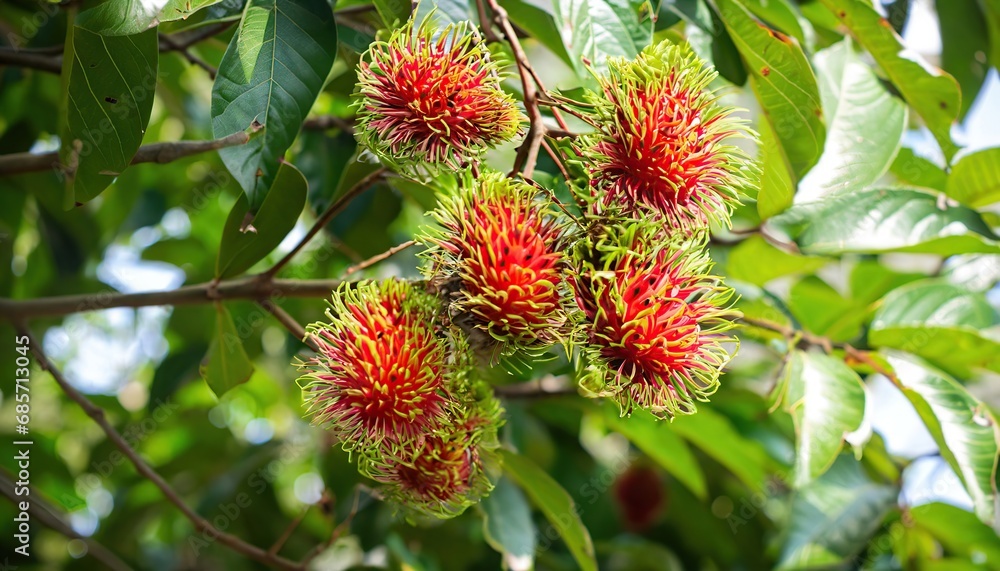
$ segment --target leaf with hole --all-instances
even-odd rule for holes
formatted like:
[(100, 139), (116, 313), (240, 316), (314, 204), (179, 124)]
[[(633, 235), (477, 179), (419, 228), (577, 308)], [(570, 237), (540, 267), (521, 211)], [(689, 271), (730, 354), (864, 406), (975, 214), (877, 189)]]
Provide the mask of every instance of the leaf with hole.
[(326, 0), (252, 0), (248, 4), (239, 30), (233, 37), (222, 60), (212, 93), (212, 123), (214, 136), (218, 138), (246, 129), (256, 122), (263, 125), (263, 131), (243, 145), (219, 149), (221, 158), (247, 195), (251, 212), (256, 212), (262, 205), (276, 178), (282, 158), (292, 143), (324, 84), (335, 60), (337, 42), (332, 12)]

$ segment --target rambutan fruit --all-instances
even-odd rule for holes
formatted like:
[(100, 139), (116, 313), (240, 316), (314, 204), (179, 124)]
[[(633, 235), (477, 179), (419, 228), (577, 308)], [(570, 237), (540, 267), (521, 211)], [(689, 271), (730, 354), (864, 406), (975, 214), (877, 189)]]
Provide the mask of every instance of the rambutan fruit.
[(714, 220), (727, 224), (732, 207), (756, 179), (756, 166), (731, 140), (738, 136), (750, 136), (741, 121), (733, 117), (734, 109), (720, 105), (718, 96), (707, 88), (717, 74), (687, 48), (662, 42), (646, 48), (636, 59), (610, 58), (607, 75), (599, 77), (602, 93), (592, 97), (594, 122), (599, 131), (595, 136), (581, 138), (579, 148), (589, 175), (593, 208), (597, 212), (639, 218), (650, 215), (661, 216), (673, 226), (681, 228), (703, 227)]
[(490, 59), (489, 51), (467, 21), (437, 29), (432, 27), (428, 18), (416, 29), (412, 22), (392, 32), (388, 41), (375, 41), (363, 56), (358, 68), (357, 136), (359, 141), (388, 165), (401, 170), (433, 170), (441, 166), (455, 170), (484, 151), (517, 136), (522, 118), (512, 97), (501, 89), (497, 64)]

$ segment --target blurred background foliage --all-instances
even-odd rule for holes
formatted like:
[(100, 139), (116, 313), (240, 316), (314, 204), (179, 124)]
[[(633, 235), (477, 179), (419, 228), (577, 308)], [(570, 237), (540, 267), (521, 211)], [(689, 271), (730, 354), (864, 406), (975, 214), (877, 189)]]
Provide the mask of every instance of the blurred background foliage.
[[(298, 561), (320, 546), (316, 569), (575, 569), (591, 560), (606, 570), (818, 568), (951, 570), (1000, 569), (996, 472), (1000, 358), (1000, 209), (1000, 4), (994, 0), (652, 0), (502, 0), (545, 87), (571, 93), (594, 82), (582, 59), (631, 56), (653, 40), (687, 42), (722, 73), (715, 86), (726, 101), (741, 107), (763, 141), (747, 147), (764, 165), (762, 188), (735, 212), (733, 232), (717, 231), (711, 249), (719, 271), (739, 291), (748, 325), (722, 388), (697, 415), (662, 424), (573, 396), (507, 397), (503, 442), (528, 464), (501, 479), (491, 498), (452, 521), (412, 527), (358, 486), (362, 478), (324, 432), (305, 423), (291, 361), (306, 348), (252, 301), (225, 300), (231, 324), (210, 304), (104, 309), (111, 294), (162, 291), (214, 279), (230, 213), (243, 195), (239, 180), (214, 150), (161, 164), (128, 165), (129, 145), (223, 137), (212, 91), (239, 69), (224, 60), (245, 9), (244, 0), (168, 2), (73, 0), (60, 4), (13, 0), (0, 3), (0, 154), (58, 152), (66, 165), (75, 122), (100, 119), (98, 107), (70, 107), (83, 77), (97, 81), (82, 63), (104, 57), (123, 65), (123, 83), (133, 88), (152, 72), (151, 97), (139, 97), (117, 121), (119, 176), (100, 174), (94, 155), (84, 155), (75, 181), (52, 169), (16, 174), (6, 162), (0, 186), (0, 296), (17, 300), (83, 294), (87, 301), (69, 315), (31, 316), (30, 325), (51, 359), (197, 513), (227, 532), (266, 549), (293, 527), (280, 553)], [(91, 540), (136, 569), (257, 569), (266, 567), (206, 538), (118, 453), (98, 426), (42, 371), (32, 371), (32, 498), (68, 524), (74, 539), (35, 522), (31, 560), (12, 555), (6, 561), (24, 569), (99, 569)], [(410, 9), (406, 2), (345, 0), (329, 7), (334, 22), (309, 41), (336, 44), (336, 57), (308, 115), (289, 127), (286, 158), (308, 182), (304, 203), (282, 199), (289, 232), (264, 233), (262, 251), (232, 275), (266, 270), (298, 244), (321, 211), (377, 166), (361, 160), (349, 128), (358, 54)], [(410, 239), (435, 203), (434, 188), (390, 176), (354, 200), (278, 276), (301, 280), (338, 278), (346, 268)], [(235, 372), (220, 390), (200, 378), (220, 325), (238, 336), (249, 377)], [(12, 364), (2, 385), (0, 467), (5, 491), (14, 477)], [(497, 373), (497, 385), (539, 379), (543, 386), (564, 387), (572, 367), (556, 358), (519, 377)], [(415, 248), (364, 271), (368, 277), (418, 277)], [(301, 324), (322, 318), (323, 299), (287, 296), (275, 301)], [(476, 1), (439, 0), (435, 18), (479, 20)], [(560, 194), (566, 191), (554, 163), (542, 154), (535, 178)], [(0, 502), (0, 544), (13, 554), (13, 505)], [(14, 363), (13, 328), (0, 323), (4, 363)], [(507, 170), (516, 146), (490, 153), (489, 164)], [(293, 197), (301, 185), (291, 172), (271, 189)], [(510, 68), (505, 87), (521, 97), (516, 71)], [(507, 44), (493, 43), (496, 58), (514, 61)], [(897, 387), (872, 364), (896, 370)], [(277, 169), (278, 156), (263, 156), (263, 167)], [(282, 37), (303, 51), (302, 36)], [(290, 73), (306, 76), (303, 60)], [(105, 152), (113, 140), (92, 141)]]

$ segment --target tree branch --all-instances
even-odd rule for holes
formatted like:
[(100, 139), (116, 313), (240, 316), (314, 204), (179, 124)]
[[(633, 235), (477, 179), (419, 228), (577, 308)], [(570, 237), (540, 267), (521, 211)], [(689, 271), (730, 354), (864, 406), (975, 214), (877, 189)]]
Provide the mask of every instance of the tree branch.
[(295, 255), (341, 211), (355, 198), (370, 187), (373, 183), (385, 174), (386, 170), (383, 166), (371, 173), (359, 181), (349, 190), (330, 205), (320, 216), (312, 227), (293, 249), (284, 257), (272, 267), (261, 275), (268, 278), (272, 277), (293, 259)]
[(522, 85), (524, 105), (529, 119), (529, 129), (524, 141), (518, 149), (510, 176), (522, 172), (527, 177), (531, 177), (542, 141), (546, 133), (546, 127), (538, 103), (538, 95), (532, 75), (530, 63), (518, 39), (505, 9), (500, 6), (497, 0), (489, 0), (489, 4), (495, 15), (496, 20), (508, 42), (515, 57)]
[(233, 550), (261, 563), (283, 570), (292, 571), (300, 569), (300, 564), (252, 545), (233, 535), (217, 529), (207, 520), (200, 516), (182, 500), (175, 490), (155, 471), (148, 465), (107, 420), (105, 412), (72, 386), (52, 364), (47, 358), (38, 340), (34, 339), (23, 323), (16, 323), (20, 335), (28, 336), (29, 346), (40, 367), (49, 372), (66, 395), (80, 406), (101, 428), (109, 439), (131, 462), (139, 474), (153, 483), (170, 502), (175, 505), (192, 524), (197, 532), (212, 532), (217, 541)]
[[(249, 141), (251, 134), (259, 130), (262, 126), (256, 124), (250, 127), (250, 132), (240, 131), (219, 139), (203, 141), (182, 141), (155, 143), (140, 147), (133, 158), (130, 164), (151, 163), (165, 164), (186, 157), (218, 149), (245, 144)], [(60, 163), (59, 153), (55, 151), (46, 153), (14, 153), (0, 156), (0, 175), (9, 175), (58, 169), (65, 171), (68, 167)]]
[(55, 74), (61, 74), (62, 58), (60, 55), (48, 55), (26, 50), (17, 50), (9, 48), (0, 48), (0, 66), (6, 65), (34, 69)]
[[(28, 515), (47, 527), (69, 538), (83, 541), (87, 547), (87, 554), (102, 564), (104, 568), (114, 571), (132, 571), (132, 568), (112, 552), (92, 538), (80, 534), (64, 521), (63, 517), (38, 494), (38, 490), (30, 487)], [(0, 471), (0, 492), (16, 505), (25, 498), (16, 496), (14, 482), (6, 471)]]
[(382, 253), (371, 257), (348, 268), (343, 272), (342, 277), (343, 278), (368, 268), (392, 256), (397, 253), (417, 244), (413, 239), (393, 247)]
[(166, 34), (159, 34), (161, 45), (166, 44), (170, 49), (170, 51), (177, 51), (190, 63), (204, 69), (213, 80), (217, 77), (218, 70), (197, 56), (190, 52), (187, 46), (183, 46), (170, 36)]
[(327, 280), (294, 280), (270, 279), (260, 275), (242, 278), (184, 286), (173, 290), (126, 294), (109, 291), (91, 294), (62, 296), (17, 300), (0, 297), (0, 315), (14, 321), (22, 320), (31, 317), (58, 316), (81, 312), (96, 311), (117, 307), (178, 306), (208, 303), (216, 299), (234, 299), (263, 300), (278, 296), (312, 298), (325, 298), (343, 282), (339, 279)]

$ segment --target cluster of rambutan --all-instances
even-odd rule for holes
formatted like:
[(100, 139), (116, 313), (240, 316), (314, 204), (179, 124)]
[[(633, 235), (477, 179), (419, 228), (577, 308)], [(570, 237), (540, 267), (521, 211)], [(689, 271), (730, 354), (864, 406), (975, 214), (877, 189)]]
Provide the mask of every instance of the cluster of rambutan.
[(403, 177), (456, 176), (456, 189), (441, 196), (430, 226), (419, 239), (427, 248), (426, 282), (420, 285), (399, 281), (369, 282), (335, 291), (327, 322), (313, 324), (308, 333), (319, 349), (316, 357), (301, 365), (310, 415), (336, 432), (346, 449), (358, 455), (360, 471), (385, 485), (387, 496), (416, 511), (445, 517), (456, 515), (492, 488), (487, 472), (502, 413), (490, 387), (477, 378), (476, 369), (512, 355), (535, 356), (561, 343), (577, 364), (583, 394), (613, 398), (627, 415), (636, 405), (664, 418), (691, 413), (718, 388), (720, 371), (730, 359), (731, 291), (712, 273), (706, 244), (710, 223), (728, 224), (732, 205), (755, 181), (754, 165), (729, 140), (746, 132), (707, 87), (716, 75), (687, 49), (663, 43), (647, 48), (635, 60), (611, 59), (600, 86), (585, 102), (565, 102), (595, 130), (575, 138), (567, 158), (579, 176), (569, 183), (578, 203), (566, 206), (533, 181), (507, 177), (477, 163), (484, 151), (516, 136), (523, 120), (512, 98), (502, 91), (497, 67), (472, 27), (462, 23), (435, 30), (427, 23), (398, 28), (387, 41), (374, 43), (359, 65), (358, 140)]

